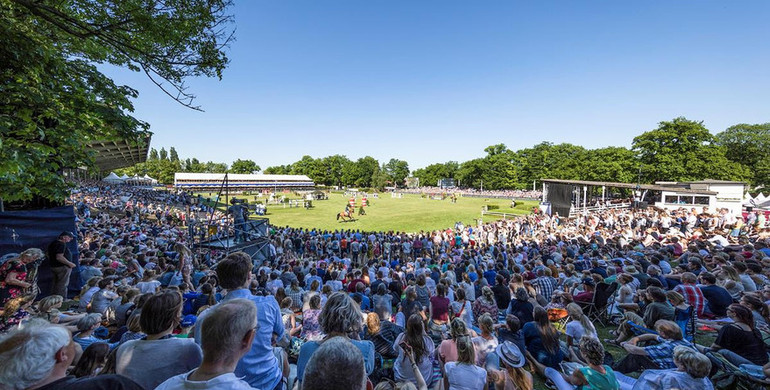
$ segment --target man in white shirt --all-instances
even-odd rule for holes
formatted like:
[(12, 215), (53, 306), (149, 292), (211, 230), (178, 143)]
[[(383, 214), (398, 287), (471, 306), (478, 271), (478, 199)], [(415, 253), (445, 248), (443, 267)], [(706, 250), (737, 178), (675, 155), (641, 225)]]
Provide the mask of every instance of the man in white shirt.
[[(203, 351), (203, 359), (199, 367), (189, 372), (172, 377), (158, 386), (155, 390), (212, 389), (253, 389), (249, 384), (235, 375), (234, 371), (238, 362), (250, 349), (256, 333), (257, 321), (257, 309), (255, 303), (246, 299), (233, 299), (221, 303), (211, 308), (201, 324), (201, 347)], [(228, 329), (227, 333), (221, 330)]]

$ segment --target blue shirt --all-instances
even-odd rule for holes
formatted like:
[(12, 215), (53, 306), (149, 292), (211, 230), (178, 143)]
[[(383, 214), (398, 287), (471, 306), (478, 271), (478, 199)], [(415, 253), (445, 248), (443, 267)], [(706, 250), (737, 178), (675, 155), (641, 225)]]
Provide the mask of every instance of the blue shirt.
[[(271, 296), (265, 297), (252, 295), (248, 289), (239, 289), (230, 292), (223, 298), (223, 302), (231, 299), (242, 298), (253, 301), (257, 307), (257, 317), (258, 329), (252, 344), (251, 350), (245, 354), (238, 363), (234, 372), (236, 376), (246, 381), (253, 387), (261, 389), (274, 389), (281, 380), (283, 363), (278, 361), (273, 352), (272, 340), (274, 333), (279, 340), (284, 337), (285, 331), (279, 306), (276, 300)], [(201, 344), (201, 331), (199, 326), (195, 328), (195, 342)], [(201, 325), (208, 309), (199, 316), (198, 320)]]

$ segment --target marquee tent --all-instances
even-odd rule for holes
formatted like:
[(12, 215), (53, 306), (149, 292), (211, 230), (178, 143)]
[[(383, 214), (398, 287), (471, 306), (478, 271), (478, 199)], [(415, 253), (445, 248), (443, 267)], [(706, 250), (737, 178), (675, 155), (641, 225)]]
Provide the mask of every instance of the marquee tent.
[(110, 172), (110, 174), (101, 180), (113, 184), (123, 183), (123, 179), (122, 179), (113, 172)]

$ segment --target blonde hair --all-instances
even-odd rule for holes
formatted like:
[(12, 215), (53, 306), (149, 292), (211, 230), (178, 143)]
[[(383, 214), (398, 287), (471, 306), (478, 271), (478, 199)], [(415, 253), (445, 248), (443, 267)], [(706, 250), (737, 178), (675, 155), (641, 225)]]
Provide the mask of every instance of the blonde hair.
[[(685, 302), (684, 297), (679, 293), (675, 291), (670, 291), (666, 292), (666, 294), (667, 299), (673, 302), (671, 302), (673, 306), (677, 306), (677, 305)], [(673, 300), (674, 301), (680, 302), (676, 304), (674, 304)]]
[(51, 295), (41, 299), (38, 303), (38, 311), (41, 313), (47, 313), (51, 311), (57, 304), (63, 303), (63, 297), (59, 295)]
[(593, 324), (588, 317), (584, 313), (581, 307), (576, 303), (572, 302), (565, 307), (569, 315), (575, 320), (579, 322), (585, 331), (585, 336), (592, 336), (596, 337), (597, 331)]
[(683, 367), (685, 372), (694, 378), (698, 379), (706, 377), (710, 373), (711, 367), (711, 362), (708, 357), (688, 347), (682, 346), (676, 346), (673, 351), (673, 357), (674, 361), (679, 363)]
[(461, 363), (473, 365), (475, 364), (475, 353), (474, 346), (471, 339), (469, 335), (464, 335), (466, 336), (459, 337), (455, 340), (458, 356), (458, 363)]
[(376, 313), (372, 312), (367, 314), (366, 324), (367, 328), (367, 332), (371, 335), (375, 335), (380, 332), (381, 325), (379, 317)]
[(44, 252), (41, 249), (37, 248), (29, 248), (21, 252), (19, 256), (22, 257), (32, 257), (37, 259), (41, 258), (45, 256)]

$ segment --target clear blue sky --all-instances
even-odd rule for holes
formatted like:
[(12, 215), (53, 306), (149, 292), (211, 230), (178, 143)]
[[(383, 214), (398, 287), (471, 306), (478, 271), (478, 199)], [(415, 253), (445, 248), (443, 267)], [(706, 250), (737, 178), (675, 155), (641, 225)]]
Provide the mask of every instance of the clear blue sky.
[(354, 159), (368, 154), (384, 162), (393, 157), (408, 160), (412, 169), (439, 162), (480, 157), (488, 144), (504, 143), (514, 151), (543, 141), (575, 143), (586, 147), (631, 146), (633, 137), (679, 115), (703, 121), (714, 134), (735, 123), (770, 123), (770, 1), (526, 1), (267, 1), (235, 0), (236, 38), (228, 53), (231, 62), (222, 79), (191, 79), (188, 84), (205, 112), (190, 111), (170, 99), (138, 73), (108, 69), (117, 82), (135, 86), (141, 93), (135, 104), (137, 117), (152, 124), (153, 148), (175, 146), (181, 156), (230, 163), (237, 158), (252, 159), (263, 167), (290, 163), (307, 154), (317, 157), (340, 153)]

